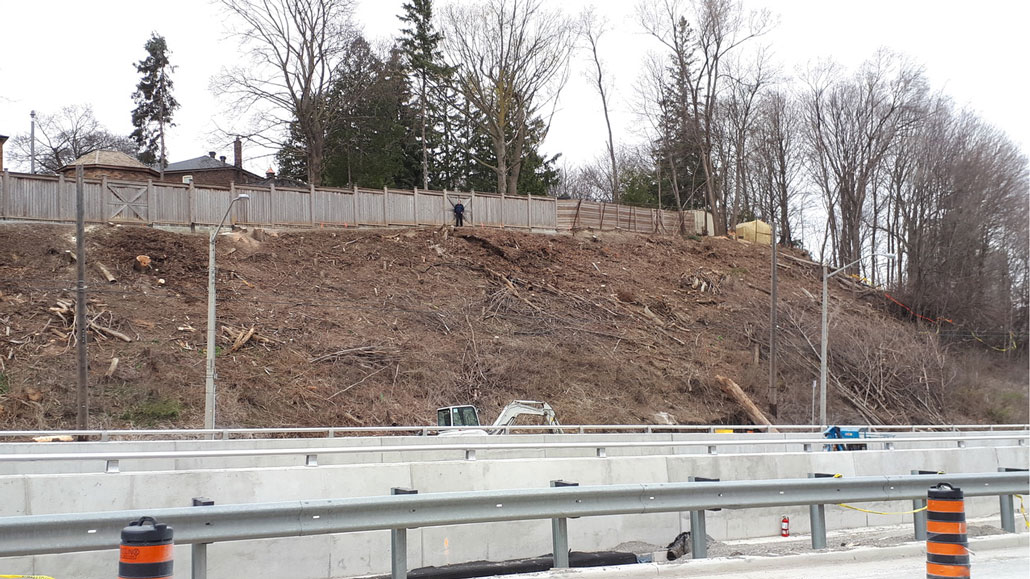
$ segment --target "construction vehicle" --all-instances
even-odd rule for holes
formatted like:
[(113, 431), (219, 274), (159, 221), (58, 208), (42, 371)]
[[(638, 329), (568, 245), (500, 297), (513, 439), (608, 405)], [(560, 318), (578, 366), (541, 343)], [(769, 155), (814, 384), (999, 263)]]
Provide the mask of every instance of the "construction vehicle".
[[(848, 429), (837, 426), (831, 426), (823, 432), (824, 438), (831, 439), (849, 440), (867, 438), (894, 438), (892, 434), (871, 433), (868, 428)], [(829, 451), (862, 450), (867, 450), (867, 444), (863, 443), (849, 443), (835, 443), (825, 445)]]
[(553, 427), (551, 431), (555, 433), (561, 433), (560, 425), (552, 407), (545, 402), (528, 400), (515, 400), (503, 408), (495, 421), (486, 429), (478, 427), (484, 426), (480, 423), (478, 411), (474, 406), (468, 405), (450, 406), (437, 409), (438, 421), (438, 426), (451, 427), (469, 427), (462, 429), (441, 431), (442, 436), (468, 435), (479, 434), (497, 434), (513, 424), (521, 416), (526, 415), (543, 417), (545, 423)]

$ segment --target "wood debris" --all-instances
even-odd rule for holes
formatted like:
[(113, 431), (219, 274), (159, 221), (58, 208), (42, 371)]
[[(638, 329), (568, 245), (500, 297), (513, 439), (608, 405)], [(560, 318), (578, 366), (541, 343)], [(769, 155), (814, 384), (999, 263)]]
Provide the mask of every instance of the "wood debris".
[[(127, 342), (132, 342), (134, 338), (109, 326), (113, 323), (113, 314), (106, 307), (106, 303), (87, 304), (87, 327), (95, 333), (100, 339), (114, 338)], [(75, 301), (70, 299), (58, 299), (55, 306), (49, 307), (48, 311), (61, 320), (64, 327), (65, 332), (57, 332), (58, 336), (67, 341), (74, 335), (75, 325)], [(105, 325), (98, 323), (100, 319), (105, 319)]]
[[(740, 386), (730, 379), (723, 376), (716, 375), (715, 377), (723, 391), (741, 406), (754, 423), (764, 425), (772, 425), (772, 423), (747, 395)], [(768, 432), (777, 432), (776, 429), (770, 428)]]

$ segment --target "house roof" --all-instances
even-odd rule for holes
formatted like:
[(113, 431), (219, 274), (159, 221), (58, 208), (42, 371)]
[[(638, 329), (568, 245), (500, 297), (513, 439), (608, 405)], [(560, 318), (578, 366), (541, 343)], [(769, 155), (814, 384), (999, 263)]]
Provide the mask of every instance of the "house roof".
[(64, 172), (71, 170), (74, 166), (93, 167), (100, 167), (114, 169), (128, 169), (149, 174), (156, 176), (158, 172), (140, 162), (136, 159), (122, 152), (110, 150), (98, 150), (83, 155), (74, 161), (62, 167), (59, 171)]
[(65, 166), (67, 167), (78, 165), (90, 166), (95, 165), (150, 170), (151, 169), (136, 159), (122, 152), (111, 150), (98, 150), (86, 154)]
[(190, 172), (225, 169), (238, 170), (256, 179), (260, 178), (258, 175), (229, 163), (224, 162), (219, 159), (212, 157), (210, 154), (187, 160), (171, 163), (165, 167), (165, 173)]

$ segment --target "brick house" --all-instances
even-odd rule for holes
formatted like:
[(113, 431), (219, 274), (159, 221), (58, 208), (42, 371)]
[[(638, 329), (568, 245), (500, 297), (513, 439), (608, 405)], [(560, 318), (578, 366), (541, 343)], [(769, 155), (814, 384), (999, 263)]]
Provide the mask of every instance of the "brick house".
[(164, 181), (178, 183), (193, 183), (198, 186), (203, 185), (223, 187), (229, 187), (231, 183), (242, 184), (252, 184), (263, 180), (263, 178), (244, 169), (242, 165), (242, 142), (237, 138), (234, 144), (234, 159), (232, 164), (227, 163), (225, 155), (217, 158), (214, 150), (203, 156), (169, 164), (164, 170)]
[(104, 177), (115, 180), (128, 181), (145, 181), (149, 179), (158, 179), (159, 173), (130, 156), (119, 151), (99, 150), (84, 155), (59, 170), (66, 178), (74, 178), (76, 166), (83, 165), (84, 177), (90, 179), (100, 179)]

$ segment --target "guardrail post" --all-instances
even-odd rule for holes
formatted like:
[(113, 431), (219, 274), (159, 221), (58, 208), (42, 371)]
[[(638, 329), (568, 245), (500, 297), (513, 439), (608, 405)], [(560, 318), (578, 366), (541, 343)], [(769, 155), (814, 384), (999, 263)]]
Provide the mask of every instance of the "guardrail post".
[[(407, 539), (406, 528), (391, 529), (391, 579), (405, 579), (407, 576)], [(391, 490), (391, 495), (407, 495), (418, 494), (418, 490), (398, 487), (393, 487)]]
[[(690, 511), (691, 553), (692, 558), (699, 559), (707, 557), (707, 540), (705, 510)], [(718, 482), (720, 479), (690, 476), (688, 476), (688, 482)]]
[[(809, 505), (810, 517), (811, 541), (813, 549), (822, 549), (826, 548), (825, 504), (813, 504)], [(827, 473), (809, 473), (807, 478), (831, 478), (835, 475)]]
[[(1003, 530), (1009, 533), (1016, 533), (1015, 522), (1015, 512), (1014, 508), (1013, 495), (999, 495), (1001, 523)], [(1027, 472), (1028, 469), (999, 467), (998, 472)]]
[[(567, 518), (563, 517), (551, 518), (552, 528), (553, 564), (552, 568), (570, 568)], [(578, 482), (569, 482), (562, 480), (552, 480), (549, 485), (554, 488), (579, 486)]]
[[(925, 510), (927, 503), (925, 498), (920, 498), (912, 500), (913, 511), (919, 511), (913, 513), (914, 539), (921, 541), (926, 541), (926, 529), (927, 515)], [(918, 470), (911, 470), (911, 475), (933, 475), (944, 474), (940, 471)]]
[[(206, 579), (207, 575), (207, 547), (208, 543), (196, 543), (191, 546), (191, 579)], [(213, 500), (205, 497), (194, 497), (192, 500), (192, 506), (212, 506), (215, 504)]]

